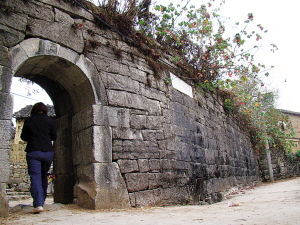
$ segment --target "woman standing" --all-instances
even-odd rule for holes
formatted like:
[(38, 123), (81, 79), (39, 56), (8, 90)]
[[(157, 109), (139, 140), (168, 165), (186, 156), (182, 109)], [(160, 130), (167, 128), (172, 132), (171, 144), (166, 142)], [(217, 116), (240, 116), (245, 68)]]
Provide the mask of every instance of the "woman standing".
[(28, 172), (30, 176), (31, 186), (30, 190), (33, 200), (34, 212), (37, 213), (43, 211), (43, 207), (47, 194), (47, 185), (48, 187), (47, 173), (50, 167), (53, 160), (54, 152), (52, 141), (56, 140), (57, 136), (55, 125), (53, 120), (47, 116), (48, 110), (46, 106), (41, 102), (34, 104), (31, 110), (31, 116), (25, 120), (21, 135), (21, 139), (27, 142), (27, 146), (25, 150), (27, 152), (26, 157), (27, 162), (28, 166)]

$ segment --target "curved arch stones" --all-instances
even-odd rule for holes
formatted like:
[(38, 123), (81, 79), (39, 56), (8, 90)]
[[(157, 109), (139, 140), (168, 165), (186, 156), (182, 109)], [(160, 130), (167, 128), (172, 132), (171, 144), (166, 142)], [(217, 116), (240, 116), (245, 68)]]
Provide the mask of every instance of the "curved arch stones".
[[(67, 190), (59, 190), (64, 188), (70, 180), (71, 175), (76, 183), (74, 187), (74, 196), (78, 205), (94, 209), (130, 207), (128, 193), (124, 181), (121, 175), (117, 164), (112, 161), (112, 138), (111, 129), (107, 124), (107, 120), (103, 108), (106, 101), (105, 92), (96, 68), (94, 64), (88, 59), (67, 48), (53, 42), (36, 38), (32, 38), (23, 41), (9, 51), (10, 62), (7, 68), (3, 66), (1, 77), (6, 79), (8, 84), (6, 90), (2, 90), (1, 97), (6, 96), (5, 117), (1, 111), (1, 123), (5, 123), (10, 122), (12, 109), (12, 98), (9, 93), (12, 76), (26, 77), (37, 83), (41, 82), (41, 86), (46, 90), (53, 101), (57, 116), (58, 133), (62, 132), (64, 126), (68, 126), (69, 134), (72, 135), (72, 144), (68, 147), (71, 152), (64, 152), (65, 147), (60, 144), (61, 140), (56, 141), (55, 145), (56, 153), (54, 164), (58, 179), (57, 183), (56, 192), (61, 192), (54, 200), (58, 202), (66, 203), (72, 201), (72, 195), (67, 193), (63, 194)], [(55, 64), (47, 64), (47, 62), (55, 62), (55, 60), (61, 60), (69, 66), (72, 73), (64, 72), (60, 67), (58, 72), (63, 73), (54, 78), (51, 72), (41, 72), (53, 68)], [(50, 84), (54, 84), (62, 90), (61, 92), (53, 91)], [(65, 163), (64, 160), (70, 156), (72, 158), (71, 162)], [(71, 100), (71, 107), (63, 101), (67, 99)], [(6, 147), (9, 153), (9, 141), (6, 137)], [(71, 117), (72, 122), (68, 124), (63, 123)], [(11, 125), (6, 124), (5, 128), (7, 132)], [(76, 80), (71, 76), (75, 74), (77, 75)], [(66, 192), (72, 191), (73, 187), (71, 187)], [(9, 163), (7, 169), (9, 175)], [(63, 95), (68, 97), (60, 97)]]

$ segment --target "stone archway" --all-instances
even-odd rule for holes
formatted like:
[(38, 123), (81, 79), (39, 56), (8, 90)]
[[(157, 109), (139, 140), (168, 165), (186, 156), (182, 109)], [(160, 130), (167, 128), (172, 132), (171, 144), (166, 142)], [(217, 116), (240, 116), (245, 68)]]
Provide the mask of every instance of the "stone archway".
[(25, 40), (18, 45), (11, 49), (9, 55), (11, 59), (11, 70), (7, 77), (11, 76), (24, 77), (40, 85), (48, 94), (53, 102), (57, 117), (56, 122), (58, 135), (58, 139), (55, 143), (55, 148), (54, 171), (56, 175), (54, 202), (63, 203), (71, 203), (75, 197), (77, 203), (81, 206), (94, 209), (107, 208), (123, 208), (129, 206), (129, 200), (127, 190), (123, 179), (119, 171), (117, 164), (112, 162), (112, 146), (111, 128), (107, 125), (103, 108), (103, 104), (106, 100), (101, 81), (97, 78), (98, 72), (92, 62), (83, 56), (71, 50), (50, 41), (35, 38)]

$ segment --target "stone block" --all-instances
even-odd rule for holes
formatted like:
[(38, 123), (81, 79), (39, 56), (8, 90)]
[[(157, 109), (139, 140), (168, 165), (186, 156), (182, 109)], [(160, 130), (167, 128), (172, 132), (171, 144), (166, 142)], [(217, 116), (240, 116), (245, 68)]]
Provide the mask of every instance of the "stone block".
[(108, 122), (109, 126), (114, 127), (120, 127), (129, 128), (130, 126), (130, 118), (129, 109), (114, 107), (105, 107), (105, 113), (107, 114)]
[(174, 111), (171, 111), (173, 110), (163, 108), (162, 113), (162, 114), (164, 117), (165, 122), (168, 124), (173, 124), (174, 122)]
[(139, 167), (137, 161), (135, 160), (118, 160), (117, 162), (119, 166), (121, 174), (122, 173), (130, 173), (139, 171)]
[(8, 6), (10, 6), (14, 8), (14, 12), (19, 12), (19, 13), (28, 15), (35, 18), (38, 18), (49, 21), (53, 21), (54, 19), (54, 15), (53, 8), (50, 6), (37, 1), (32, 1), (26, 2), (26, 3), (20, 0), (17, 0), (13, 1), (8, 1)]
[(0, 65), (6, 67), (8, 67), (9, 68), (11, 64), (10, 61), (11, 61), (9, 55), (9, 51), (7, 47), (0, 45)]
[(158, 100), (159, 101), (165, 103), (167, 102), (167, 98), (164, 92), (162, 92), (154, 88), (147, 87), (144, 83), (142, 84), (140, 84), (140, 91), (141, 95), (142, 95), (150, 99)]
[(189, 196), (187, 188), (181, 187), (179, 188), (176, 187), (172, 188), (160, 189), (160, 205), (164, 205), (179, 204), (187, 204), (189, 201)]
[(1, 14), (0, 19), (0, 24), (4, 25), (8, 27), (12, 28), (21, 32), (25, 32), (27, 22), (28, 18), (28, 15), (26, 15), (18, 14), (14, 13), (9, 14), (11, 15)]
[(176, 160), (172, 160), (165, 159), (161, 160), (162, 162), (162, 169), (165, 170), (172, 170), (177, 169), (177, 162)]
[(173, 113), (174, 119), (174, 123), (179, 126), (186, 127), (184, 128), (189, 128), (191, 126), (190, 121), (190, 120), (186, 115), (179, 113), (175, 112)]
[(0, 45), (2, 45), (6, 47), (12, 47), (19, 43), (20, 42), (25, 38), (25, 34), (21, 32), (8, 27), (1, 24), (0, 25)]
[(132, 79), (135, 80), (144, 84), (147, 82), (147, 77), (146, 72), (143, 71), (133, 67), (129, 67), (129, 74)]
[[(13, 113), (13, 97), (12, 95), (1, 92), (0, 95), (0, 119), (5, 120), (11, 120)], [(10, 134), (11, 128), (11, 126), (9, 132)], [(11, 135), (12, 137), (14, 136), (12, 135)]]
[(68, 14), (56, 8), (54, 8), (54, 21), (57, 22), (63, 23), (72, 24), (74, 23), (74, 19)]
[(109, 104), (113, 106), (125, 107), (130, 108), (139, 109), (148, 111), (150, 115), (161, 115), (161, 108), (159, 102), (154, 100), (148, 99), (146, 97), (139, 95), (123, 91), (108, 90), (107, 92), (108, 100)]
[(1, 139), (0, 145), (0, 149), (9, 149), (10, 147), (10, 142), (12, 138), (11, 125), (12, 125), (10, 120), (0, 120), (0, 141)]
[(0, 183), (5, 183), (9, 181), (10, 173), (10, 171), (9, 164), (7, 168), (1, 168), (0, 166), (0, 172), (1, 176), (0, 179)]
[(131, 207), (136, 207), (135, 196), (135, 194), (133, 193), (129, 193), (129, 195), (130, 203)]
[(11, 69), (14, 71), (16, 71), (23, 62), (28, 59), (28, 57), (26, 53), (20, 46), (21, 45), (17, 45), (9, 51), (9, 56), (11, 64)]
[(103, 72), (102, 74), (101, 72), (101, 76), (104, 84), (107, 89), (119, 90), (126, 91), (139, 94), (139, 82), (133, 80), (129, 77), (111, 73), (107, 73)]
[(125, 174), (125, 179), (127, 186), (128, 192), (133, 192), (147, 190), (149, 186), (148, 175), (147, 173), (127, 173), (129, 174)]
[(72, 63), (76, 64), (77, 60), (78, 62), (79, 56), (75, 51), (74, 51), (68, 48), (66, 48), (62, 46), (60, 46), (58, 54), (59, 57), (63, 58)]
[(132, 116), (131, 114), (130, 121), (130, 127), (134, 129), (145, 129), (146, 127), (146, 115), (137, 115), (133, 114)]
[(8, 217), (9, 215), (9, 203), (7, 199), (6, 192), (6, 184), (4, 183), (0, 183), (0, 217)]
[(160, 201), (160, 195), (159, 197), (160, 191), (157, 189), (153, 190), (150, 190), (138, 192), (135, 193), (136, 206), (138, 207), (149, 206), (155, 206), (159, 205)]
[(83, 55), (82, 56), (81, 54), (76, 63), (76, 67), (77, 65), (87, 77), (91, 83), (93, 83), (92, 82), (91, 78), (96, 75), (98, 74), (98, 72), (93, 62)]
[(80, 131), (95, 125), (102, 126), (108, 126), (109, 122), (107, 112), (107, 107), (100, 105), (93, 105), (90, 107), (88, 107), (75, 115), (72, 121), (73, 133), (76, 133)]
[(108, 105), (108, 101), (106, 93), (106, 90), (101, 78), (99, 74), (101, 74), (99, 73), (97, 74), (93, 74), (95, 75), (91, 77), (91, 80), (90, 80), (93, 85), (96, 98), (97, 104)]
[(141, 133), (142, 131), (143, 140), (148, 141), (154, 141), (166, 139), (165, 138), (162, 130), (142, 130)]
[(207, 172), (206, 165), (204, 164), (199, 163), (195, 163), (194, 165), (193, 163), (193, 177), (196, 179), (200, 179), (198, 178), (205, 180), (203, 179), (207, 179)]
[(70, 146), (66, 147), (64, 147), (57, 150), (58, 149), (54, 149), (56, 150), (54, 155), (53, 166), (55, 175), (56, 174), (70, 174), (74, 173), (74, 170), (72, 158), (72, 150)]
[(95, 163), (85, 166), (81, 166), (77, 168), (77, 174), (79, 179), (79, 183), (75, 187), (75, 195), (78, 200), (78, 205), (86, 208), (99, 209), (125, 208), (130, 206), (128, 194), (125, 183), (122, 177), (118, 167), (117, 163)]
[(93, 162), (111, 162), (112, 158), (112, 147), (111, 128), (103, 126), (93, 126), (84, 130), (83, 130), (76, 134), (73, 134), (73, 161), (74, 165), (86, 164)]
[(159, 159), (149, 159), (149, 163), (150, 171), (154, 172), (158, 172), (161, 171), (162, 167), (162, 161)]
[(149, 173), (149, 187), (150, 191), (152, 189), (156, 189), (163, 186), (161, 182), (163, 174), (161, 173)]
[(176, 151), (172, 150), (167, 150), (163, 149), (165, 150), (160, 150), (160, 158), (165, 159), (176, 159), (177, 155)]
[[(61, 23), (57, 22), (51, 22), (39, 19), (31, 18), (28, 21), (28, 26), (30, 26), (30, 31), (28, 31), (32, 36), (36, 36), (47, 39), (70, 48), (76, 52), (81, 53), (83, 50), (84, 46), (84, 42), (82, 36), (82, 32), (79, 30), (77, 30), (77, 35), (75, 32), (73, 28), (72, 29), (72, 24)], [(43, 28), (47, 27), (47, 29)]]
[(44, 0), (40, 0), (40, 2), (42, 2), (48, 5), (52, 6), (61, 10), (68, 13), (68, 14), (73, 15), (76, 17), (82, 17), (88, 20), (94, 21), (94, 17), (87, 11), (75, 4), (70, 4), (70, 2), (66, 1), (62, 1)]
[(147, 129), (156, 130), (158, 130), (162, 128), (162, 125), (164, 121), (163, 122), (163, 117), (161, 116), (148, 116), (147, 115), (146, 120)]
[(149, 172), (150, 170), (149, 164), (149, 160), (147, 159), (138, 159), (138, 167), (140, 172)]
[(129, 72), (128, 66), (121, 64), (117, 61), (102, 55), (94, 54), (96, 55), (93, 55), (94, 60), (93, 60), (96, 66), (99, 71), (104, 71), (108, 73), (112, 73), (117, 74), (129, 76), (130, 73)]
[(142, 135), (140, 130), (131, 129), (129, 128), (125, 128), (113, 127), (112, 130), (112, 138), (114, 139), (131, 140), (142, 140)]

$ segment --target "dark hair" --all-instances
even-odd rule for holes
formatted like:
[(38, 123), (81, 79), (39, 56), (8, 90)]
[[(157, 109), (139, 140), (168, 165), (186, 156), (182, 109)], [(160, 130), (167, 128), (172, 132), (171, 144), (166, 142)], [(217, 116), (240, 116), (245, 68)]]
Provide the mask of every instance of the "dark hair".
[(48, 110), (45, 104), (41, 102), (37, 102), (39, 103), (34, 104), (31, 110), (31, 116), (36, 114), (40, 112), (41, 112), (47, 115), (48, 111)]

